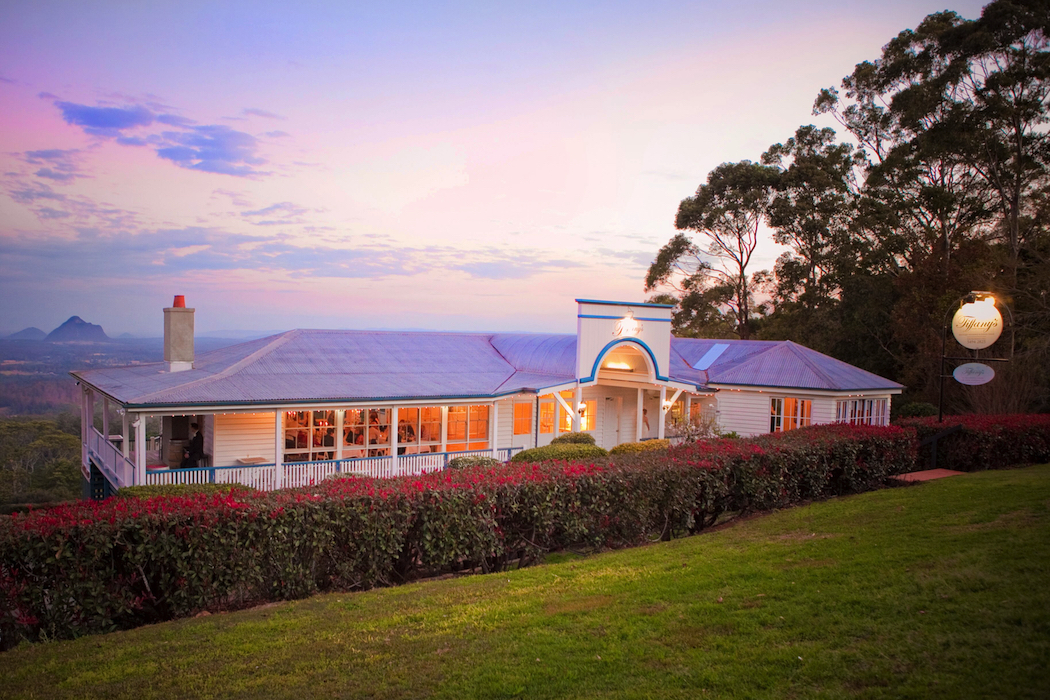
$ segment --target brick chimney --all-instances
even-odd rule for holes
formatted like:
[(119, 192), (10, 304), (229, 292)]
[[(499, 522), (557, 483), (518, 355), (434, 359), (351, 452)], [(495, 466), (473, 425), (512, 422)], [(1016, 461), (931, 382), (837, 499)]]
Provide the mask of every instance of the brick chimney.
[(194, 309), (185, 307), (185, 299), (183, 295), (175, 295), (172, 307), (164, 309), (164, 358), (169, 372), (178, 372), (192, 369), (194, 360)]

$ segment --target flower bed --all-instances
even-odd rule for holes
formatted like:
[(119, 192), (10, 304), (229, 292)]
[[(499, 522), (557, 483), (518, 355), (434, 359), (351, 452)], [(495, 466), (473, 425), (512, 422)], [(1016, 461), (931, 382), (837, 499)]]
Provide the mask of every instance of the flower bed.
[[(898, 425), (915, 429), (920, 442), (952, 426), (961, 426), (962, 430), (942, 438), (938, 443), (938, 467), (968, 472), (1050, 461), (1050, 414), (1023, 414), (1019, 415), (977, 415), (945, 416), (943, 424), (934, 417), (903, 419)], [(931, 449), (927, 446), (919, 451), (921, 468), (931, 468)]]
[(77, 503), (0, 520), (0, 648), (28, 639), (73, 637), (190, 615), (205, 609), (233, 609), (264, 601), (303, 597), (322, 590), (349, 590), (396, 583), (421, 572), (464, 569), (498, 570), (515, 561), (522, 565), (546, 551), (579, 546), (617, 548), (698, 531), (725, 513), (760, 510), (878, 487), (887, 476), (914, 469), (914, 431), (895, 427), (881, 428), (835, 425), (746, 440), (713, 440), (661, 451), (575, 462), (511, 463), (497, 468), (478, 466), (389, 480), (348, 478), (326, 481), (309, 488), (270, 492), (197, 493)]

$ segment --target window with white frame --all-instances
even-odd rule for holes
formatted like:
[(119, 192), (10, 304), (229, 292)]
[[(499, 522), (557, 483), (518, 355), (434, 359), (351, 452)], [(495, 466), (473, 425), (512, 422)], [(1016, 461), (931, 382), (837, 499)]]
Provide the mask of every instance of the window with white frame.
[(343, 427), (343, 458), (354, 458), (384, 456), (389, 456), (390, 444), (390, 419), (392, 411), (385, 409), (350, 409), (345, 411)]
[(836, 422), (870, 425), (888, 425), (888, 399), (848, 399), (837, 401), (836, 406)]
[(539, 416), (539, 427), (538, 432), (542, 434), (550, 434), (554, 432), (555, 420), (555, 405), (554, 401), (543, 401), (540, 403)]
[(334, 452), (337, 438), (336, 434), (335, 411), (326, 410), (322, 411), (294, 411), (286, 412), (284, 422), (285, 446), (283, 452), (283, 461), (287, 463), (328, 460), (334, 459)]
[(449, 406), (448, 413), (447, 442), (447, 452), (488, 449), (489, 411), (489, 405), (476, 405), (464, 406)]
[(532, 433), (532, 403), (527, 403), (519, 402), (513, 404), (513, 435), (528, 435)]
[(770, 432), (782, 432), (808, 426), (811, 422), (811, 400), (793, 397), (771, 398), (770, 427)]
[(435, 452), (440, 452), (441, 438), (441, 407), (432, 406), (430, 407), (414, 407), (400, 408), (398, 412), (398, 454), (411, 454)]

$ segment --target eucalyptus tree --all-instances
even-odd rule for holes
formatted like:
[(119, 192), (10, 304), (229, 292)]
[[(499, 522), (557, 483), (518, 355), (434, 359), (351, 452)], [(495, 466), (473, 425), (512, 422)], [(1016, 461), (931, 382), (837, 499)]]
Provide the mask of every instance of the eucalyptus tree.
[[(753, 256), (767, 221), (779, 174), (778, 168), (745, 160), (737, 163), (724, 163), (709, 173), (706, 183), (698, 188), (695, 195), (681, 201), (675, 221), (676, 229), (693, 234), (677, 233), (659, 252), (646, 275), (646, 291), (666, 285), (700, 313), (708, 324), (713, 321), (731, 325), (735, 334), (742, 339), (750, 338), (753, 331), (753, 318), (760, 310), (755, 304), (755, 291), (769, 280), (767, 271), (749, 272)], [(706, 303), (711, 310), (703, 312)]]
[(856, 266), (858, 257), (851, 229), (855, 217), (858, 194), (857, 170), (864, 162), (863, 153), (849, 144), (837, 143), (834, 129), (800, 126), (793, 137), (770, 147), (762, 157), (762, 162), (780, 169), (769, 211), (769, 221), (775, 242), (791, 247), (776, 261), (777, 298), (780, 303), (796, 302), (811, 311), (834, 302), (840, 290), (841, 278)]

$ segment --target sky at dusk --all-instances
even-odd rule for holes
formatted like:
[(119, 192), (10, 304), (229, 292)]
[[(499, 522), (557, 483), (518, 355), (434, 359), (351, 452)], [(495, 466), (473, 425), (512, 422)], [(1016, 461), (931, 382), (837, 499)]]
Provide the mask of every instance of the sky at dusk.
[[(0, 335), (34, 325), (48, 332), (75, 313), (115, 334), (162, 335), (162, 309), (181, 293), (196, 310), (197, 331), (309, 328), (406, 328), (573, 332), (576, 297), (643, 301), (645, 272), (660, 246), (672, 237), (677, 207), (720, 162), (752, 159), (805, 124), (835, 125), (810, 113), (818, 89), (838, 84), (858, 61), (874, 59), (888, 39), (946, 5), (936, 0), (537, 3), (510, 4), (97, 2), (85, 3), (17, 0), (0, 5)], [(982, 3), (959, 1), (949, 7), (967, 18), (978, 17)], [(769, 242), (754, 267), (771, 268), (779, 250)]]

